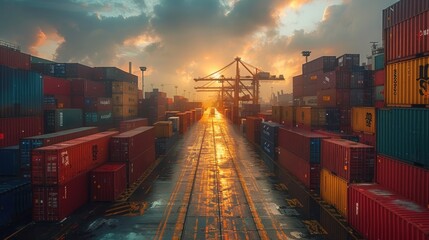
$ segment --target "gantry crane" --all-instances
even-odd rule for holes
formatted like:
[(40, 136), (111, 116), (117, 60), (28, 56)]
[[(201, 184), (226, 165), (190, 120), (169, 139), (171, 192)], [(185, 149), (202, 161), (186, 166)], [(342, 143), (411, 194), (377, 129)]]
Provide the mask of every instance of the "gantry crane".
[[(199, 92), (218, 92), (220, 96), (220, 108), (222, 109), (228, 104), (232, 104), (233, 108), (233, 118), (238, 120), (238, 111), (240, 102), (251, 102), (254, 104), (258, 104), (259, 96), (259, 87), (260, 81), (269, 81), (284, 80), (283, 74), (278, 76), (272, 75), (268, 72), (265, 72), (260, 69), (242, 61), (240, 57), (236, 57), (232, 62), (219, 70), (204, 77), (194, 78), (194, 81), (199, 82), (205, 81), (206, 83), (201, 86), (194, 87)], [(235, 66), (235, 77), (225, 77), (222, 73), (231, 66)], [(240, 68), (244, 68), (250, 75), (242, 76), (241, 73)]]

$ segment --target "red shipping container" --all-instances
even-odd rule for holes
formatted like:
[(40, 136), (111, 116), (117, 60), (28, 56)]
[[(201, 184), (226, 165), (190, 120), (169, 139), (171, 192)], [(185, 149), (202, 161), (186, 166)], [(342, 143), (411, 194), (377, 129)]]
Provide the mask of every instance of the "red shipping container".
[(152, 146), (133, 159), (127, 162), (126, 161), (127, 167), (127, 180), (128, 186), (130, 186), (137, 181), (148, 168), (154, 163), (156, 159), (155, 152), (155, 146)]
[(413, 202), (399, 195), (394, 194), (382, 186), (375, 184), (357, 184), (350, 185), (348, 195), (348, 221), (350, 225), (363, 235), (364, 238), (370, 240), (379, 240), (383, 239), (394, 240), (429, 240), (429, 210), (425, 209)]
[(177, 115), (179, 118), (179, 132), (182, 134), (186, 133), (188, 128), (187, 118), (186, 117), (186, 113), (178, 113)]
[(32, 184), (64, 184), (82, 173), (87, 172), (107, 161), (109, 157), (109, 146), (110, 138), (111, 138), (119, 133), (115, 131), (107, 131), (90, 135), (44, 147), (39, 148), (32, 150)]
[(57, 108), (70, 108), (71, 106), (71, 97), (67, 95), (55, 95), (54, 97), (56, 98), (57, 106)]
[(58, 78), (44, 75), (43, 78), (43, 94), (46, 95), (57, 95), (70, 96), (71, 92), (71, 82), (68, 80), (62, 78)]
[(374, 106), (376, 108), (385, 108), (385, 102), (383, 101), (375, 101)]
[(386, 78), (386, 74), (385, 69), (380, 70), (376, 71), (374, 73), (374, 86), (384, 86)]
[(143, 152), (155, 145), (155, 128), (151, 126), (152, 127), (140, 127), (130, 131), (124, 132), (111, 138), (111, 161), (115, 161), (126, 162), (130, 161), (138, 156)]
[(376, 147), (376, 135), (374, 134), (359, 132), (353, 132), (354, 135), (358, 136), (359, 140), (360, 143), (375, 147)]
[(279, 128), (278, 133), (278, 146), (283, 148), (293, 153), (306, 161), (313, 163), (320, 163), (320, 145), (321, 140), (329, 137), (319, 134), (315, 133), (311, 131), (297, 128), (291, 129)]
[(124, 132), (135, 129), (139, 127), (148, 126), (148, 119), (146, 118), (136, 118), (138, 119), (127, 120), (121, 121), (119, 125), (119, 130), (121, 133)]
[(406, 163), (383, 155), (377, 155), (376, 176), (377, 183), (417, 203), (426, 208), (429, 208), (429, 170)]
[(41, 117), (22, 117), (20, 118), (0, 118), (0, 147), (4, 147), (18, 145), (21, 138), (29, 137), (39, 135), (43, 133), (43, 122)]
[(318, 106), (325, 107), (331, 107), (346, 106), (344, 107), (350, 106), (350, 90), (346, 89), (326, 89), (324, 90), (320, 90), (317, 92)]
[(0, 46), (0, 65), (4, 65), (11, 68), (16, 68), (20, 69), (29, 70), (31, 66), (30, 61), (31, 56), (27, 54), (21, 52), (12, 48), (9, 48), (4, 46)]
[(389, 28), (385, 29), (385, 54), (387, 63), (391, 63), (396, 61), (409, 59), (429, 54), (429, 10), (422, 13), (404, 21), (397, 24)]
[(383, 29), (391, 27), (403, 21), (421, 13), (425, 11), (429, 10), (429, 2), (420, 0), (405, 0), (407, 1), (402, 0), (397, 2), (394, 4), (383, 10)]
[(32, 209), (34, 221), (60, 221), (67, 217), (83, 205), (88, 202), (89, 178), (89, 173), (84, 173), (60, 185), (33, 185), (33, 207)]
[(246, 119), (246, 133), (247, 139), (253, 143), (258, 145), (260, 142), (260, 135), (262, 119), (258, 117), (256, 117), (248, 116)]
[(316, 190), (319, 189), (320, 183), (320, 164), (315, 163), (311, 163), (301, 158), (289, 151), (281, 147), (279, 147), (278, 161), (281, 166), (286, 169), (294, 175), (302, 183), (308, 188), (312, 190)]
[(186, 111), (185, 114), (188, 129), (192, 124), (191, 113), (191, 112), (192, 111)]
[(91, 171), (90, 176), (90, 199), (93, 201), (114, 201), (126, 190), (127, 186), (127, 169), (125, 163), (106, 163)]
[(105, 86), (104, 82), (92, 81), (93, 80), (83, 79), (70, 79), (71, 81), (72, 91), (72, 95), (78, 96), (93, 97), (104, 97), (105, 95)]
[(372, 182), (374, 179), (374, 172), (375, 158), (374, 147), (359, 143), (343, 139), (325, 139), (322, 141), (321, 154), (321, 166), (332, 172), (334, 174), (344, 179), (349, 183), (358, 182)]
[(349, 107), (339, 108), (340, 112), (340, 129), (342, 133), (344, 133), (348, 134), (352, 132), (351, 121), (351, 108)]

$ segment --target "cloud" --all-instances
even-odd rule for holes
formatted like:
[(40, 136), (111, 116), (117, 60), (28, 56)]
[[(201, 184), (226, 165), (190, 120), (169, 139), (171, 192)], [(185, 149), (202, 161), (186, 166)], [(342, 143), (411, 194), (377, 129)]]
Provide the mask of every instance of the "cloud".
[[(302, 29), (296, 29), (289, 35), (281, 35), (280, 15), (283, 10), (290, 8), (299, 13), (302, 18), (295, 20), (303, 22), (306, 14), (299, 12), (301, 7), (321, 0), (172, 0), (135, 0), (121, 1), (117, 0), (99, 1), (67, 0), (60, 1), (36, 0), (0, 0), (0, 39), (19, 43), (24, 51), (37, 53), (45, 41), (57, 41), (58, 47), (55, 52), (57, 60), (61, 62), (79, 62), (93, 66), (117, 66), (127, 70), (129, 60), (134, 63), (133, 74), (140, 75), (139, 66), (146, 66), (150, 69), (145, 74), (145, 81), (158, 87), (162, 84), (179, 85), (179, 93), (185, 89), (189, 92), (195, 85), (191, 78), (206, 75), (230, 62), (237, 56), (241, 56), (245, 61), (275, 74), (284, 74), (287, 81), (280, 83), (273, 83), (277, 88), (291, 91), (290, 81), (294, 75), (299, 75), (303, 61), (301, 50), (312, 50), (311, 59), (324, 55), (340, 55), (344, 53), (361, 53), (361, 60), (369, 50), (371, 41), (381, 41), (381, 10), (389, 5), (383, 1), (359, 0), (346, 0), (341, 4), (329, 6), (325, 9), (324, 16), (316, 26), (314, 31), (308, 32)], [(262, 86), (262, 96), (267, 97), (271, 84)], [(166, 88), (170, 96), (174, 93), (173, 87)], [(284, 26), (294, 30), (294, 25)]]

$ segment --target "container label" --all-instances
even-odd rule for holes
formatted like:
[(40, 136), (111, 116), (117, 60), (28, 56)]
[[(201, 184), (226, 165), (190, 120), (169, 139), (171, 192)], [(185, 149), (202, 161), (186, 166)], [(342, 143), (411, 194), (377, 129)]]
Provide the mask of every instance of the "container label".
[(62, 152), (61, 153), (61, 161), (64, 166), (66, 166), (70, 165), (68, 152), (66, 151)]
[(330, 99), (330, 96), (323, 96), (323, 101), (327, 101), (326, 102), (330, 101), (331, 97)]
[(63, 121), (64, 115), (63, 117), (63, 112), (59, 112), (59, 126), (62, 127), (63, 127)]
[(395, 95), (396, 97), (397, 93), (397, 83), (398, 85), (397, 69), (394, 69), (393, 74), (393, 95)]
[(371, 127), (372, 125), (372, 117), (373, 119), (372, 113), (368, 112), (366, 113), (365, 122), (367, 127)]
[(419, 75), (417, 79), (416, 80), (418, 81), (420, 89), (419, 90), (419, 94), (424, 97), (427, 98), (429, 98), (428, 86), (429, 78), (428, 74), (429, 64), (424, 64), (426, 65), (420, 65), (419, 68)]
[(429, 34), (429, 29), (422, 29), (424, 30), (420, 30), (419, 33), (419, 37), (428, 36)]

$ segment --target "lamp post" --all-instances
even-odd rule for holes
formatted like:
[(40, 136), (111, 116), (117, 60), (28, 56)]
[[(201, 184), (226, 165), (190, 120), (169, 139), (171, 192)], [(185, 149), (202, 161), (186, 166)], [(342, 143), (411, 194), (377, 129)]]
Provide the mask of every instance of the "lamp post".
[(307, 63), (308, 61), (308, 57), (310, 56), (311, 52), (312, 51), (304, 50), (306, 51), (302, 51), (302, 56), (304, 56), (306, 60)]
[(142, 72), (142, 85), (143, 99), (145, 98), (144, 85), (144, 71), (148, 70), (147, 69), (146, 67), (140, 67), (140, 69)]

